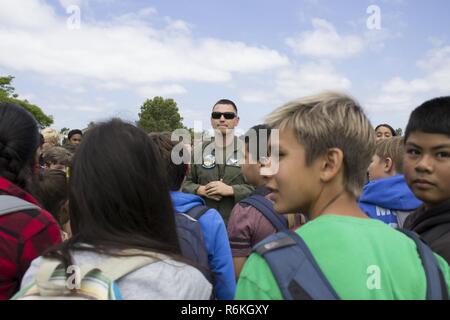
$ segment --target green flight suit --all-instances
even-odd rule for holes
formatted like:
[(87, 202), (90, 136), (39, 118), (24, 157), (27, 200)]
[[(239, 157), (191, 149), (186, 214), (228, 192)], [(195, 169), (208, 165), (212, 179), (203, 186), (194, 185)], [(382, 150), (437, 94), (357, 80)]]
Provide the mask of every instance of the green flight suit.
[[(229, 147), (227, 153), (222, 150), (223, 160), (221, 165), (216, 158), (215, 163), (207, 160), (212, 154), (215, 159), (216, 151), (214, 140), (202, 144), (194, 149), (193, 159), (201, 160), (202, 164), (197, 164), (193, 161), (190, 172), (182, 186), (182, 191), (195, 194), (200, 185), (204, 186), (213, 181), (220, 181), (232, 187), (234, 192), (234, 196), (224, 197), (219, 201), (214, 200), (204, 197), (207, 206), (215, 209), (220, 212), (226, 224), (227, 224), (231, 211), (236, 203), (245, 198), (254, 191), (253, 187), (245, 182), (244, 177), (241, 171), (238, 160), (242, 158), (243, 142), (235, 136), (233, 148)], [(220, 158), (220, 149), (217, 153)]]

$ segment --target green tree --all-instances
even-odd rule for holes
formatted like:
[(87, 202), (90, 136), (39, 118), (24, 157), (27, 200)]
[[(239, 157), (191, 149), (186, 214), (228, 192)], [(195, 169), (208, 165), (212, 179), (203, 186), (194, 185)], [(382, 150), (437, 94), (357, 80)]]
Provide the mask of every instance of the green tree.
[(403, 133), (403, 132), (402, 128), (399, 128), (395, 130), (396, 134), (401, 137)]
[(19, 96), (16, 94), (14, 94), (15, 89), (11, 85), (11, 83), (14, 78), (15, 77), (9, 76), (5, 76), (7, 77), (0, 77), (0, 95), (7, 97), (10, 96), (14, 98), (16, 98)]
[(182, 121), (183, 119), (180, 115), (176, 102), (172, 99), (165, 99), (162, 97), (157, 96), (152, 99), (147, 99), (140, 108), (139, 119), (136, 124), (148, 133), (153, 132), (172, 131), (176, 129), (184, 128)]
[(14, 78), (15, 77), (9, 76), (4, 77), (0, 77), (0, 102), (5, 102), (14, 103), (21, 106), (25, 109), (29, 111), (35, 118), (41, 128), (49, 126), (53, 123), (53, 117), (45, 114), (39, 107), (29, 102), (25, 99), (23, 100), (18, 98), (19, 96), (15, 91), (11, 84)]
[(61, 129), (59, 133), (61, 134), (59, 135), (65, 136), (69, 133), (70, 129), (65, 127)]

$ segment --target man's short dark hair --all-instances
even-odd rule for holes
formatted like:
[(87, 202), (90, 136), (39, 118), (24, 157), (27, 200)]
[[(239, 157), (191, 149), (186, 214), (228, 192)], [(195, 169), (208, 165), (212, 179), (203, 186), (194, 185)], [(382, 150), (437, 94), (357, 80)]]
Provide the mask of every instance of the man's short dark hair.
[(405, 132), (405, 142), (411, 133), (419, 131), (421, 132), (435, 134), (442, 134), (450, 136), (450, 96), (446, 96), (437, 98), (427, 101), (418, 107), (411, 113)]
[(78, 134), (82, 136), (83, 134), (81, 130), (77, 129), (72, 129), (74, 130), (69, 131), (68, 136), (69, 141), (73, 135)]
[(235, 103), (232, 101), (228, 99), (222, 99), (218, 101), (214, 104), (213, 109), (214, 111), (215, 106), (219, 104), (230, 105), (232, 105), (235, 110), (236, 114), (237, 114), (238, 111)]

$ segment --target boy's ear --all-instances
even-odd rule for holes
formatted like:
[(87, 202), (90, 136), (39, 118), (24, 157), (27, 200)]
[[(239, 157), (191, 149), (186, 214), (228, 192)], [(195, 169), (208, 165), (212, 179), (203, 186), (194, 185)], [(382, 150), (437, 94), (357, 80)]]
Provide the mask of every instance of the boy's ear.
[(343, 161), (344, 155), (341, 149), (337, 148), (330, 148), (327, 152), (322, 158), (322, 165), (320, 169), (320, 179), (324, 182), (328, 182), (336, 177), (342, 169), (343, 165)]
[(384, 163), (383, 170), (385, 173), (391, 173), (393, 171), (394, 167), (394, 163), (392, 159), (393, 158), (388, 157), (384, 159)]

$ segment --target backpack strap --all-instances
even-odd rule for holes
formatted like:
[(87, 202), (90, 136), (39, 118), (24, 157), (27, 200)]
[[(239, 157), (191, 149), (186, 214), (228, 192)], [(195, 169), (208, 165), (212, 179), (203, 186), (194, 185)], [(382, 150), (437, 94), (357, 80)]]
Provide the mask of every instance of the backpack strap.
[[(105, 261), (97, 266), (87, 264), (80, 266), (80, 272), (79, 279), (82, 280), (89, 274), (94, 271), (99, 271), (112, 282), (116, 281), (124, 276), (145, 266), (161, 260), (167, 259), (167, 256), (156, 253), (149, 252), (138, 250), (125, 250), (121, 252), (121, 256), (114, 256), (105, 260)], [(57, 283), (50, 281), (50, 280), (57, 269), (59, 269), (62, 265), (60, 260), (43, 258), (36, 275), (36, 284), (39, 289), (39, 294), (42, 296), (62, 296), (67, 294), (70, 292), (65, 283)], [(64, 271), (64, 275), (67, 276), (67, 275)]]
[(450, 231), (450, 223), (443, 223), (431, 229), (430, 229), (426, 232), (421, 234), (421, 239), (427, 244), (432, 243), (436, 241), (447, 233), (449, 233)]
[(275, 212), (273, 208), (273, 204), (267, 199), (265, 197), (258, 194), (254, 194), (240, 201), (242, 203), (248, 204), (254, 207), (263, 214), (266, 219), (270, 221), (272, 225), (276, 228), (277, 232), (289, 229), (288, 228), (288, 220), (283, 216)]
[(0, 195), (0, 216), (15, 212), (29, 210), (39, 210), (40, 208), (38, 206), (14, 196), (6, 195)]
[(210, 208), (204, 205), (200, 205), (192, 208), (187, 212), (186, 213), (187, 215), (196, 220), (199, 220), (205, 212), (206, 213), (209, 209)]
[(124, 276), (141, 268), (150, 264), (167, 259), (167, 256), (155, 253), (138, 250), (127, 250), (123, 252), (127, 255), (112, 257), (108, 259), (97, 267), (94, 269), (98, 269), (104, 274), (112, 281), (118, 280)]
[(448, 300), (448, 290), (441, 271), (438, 264), (436, 257), (432, 251), (429, 246), (424, 243), (417, 234), (411, 231), (403, 229), (398, 230), (406, 235), (414, 241), (416, 245), (417, 250), (421, 259), (422, 263), (426, 276), (427, 285), (426, 298), (428, 300)]
[(43, 258), (36, 274), (36, 284), (39, 290), (41, 296), (55, 296), (64, 294), (67, 290), (64, 286), (58, 285), (49, 281), (51, 277), (58, 267), (62, 265), (61, 261), (55, 259), (51, 259)]
[(292, 300), (336, 300), (340, 299), (339, 297), (323, 273), (303, 239), (294, 232), (286, 230), (270, 236), (255, 246), (252, 250), (263, 257), (269, 266), (285, 299)]

